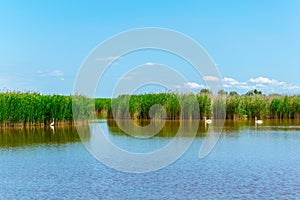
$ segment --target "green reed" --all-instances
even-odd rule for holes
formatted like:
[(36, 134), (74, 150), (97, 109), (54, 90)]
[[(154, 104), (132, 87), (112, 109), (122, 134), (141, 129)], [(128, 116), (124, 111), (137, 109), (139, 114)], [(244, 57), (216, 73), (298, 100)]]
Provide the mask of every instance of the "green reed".
[(300, 96), (292, 96), (270, 95), (269, 96), (263, 95), (257, 95), (251, 96), (243, 95), (241, 96), (228, 96), (226, 103), (227, 107), (226, 114), (229, 119), (241, 118), (245, 117), (252, 118), (256, 116), (261, 118), (278, 119), (292, 119), (300, 117)]
[(37, 93), (33, 93), (29, 92), (25, 93), (15, 92), (8, 92), (6, 93), (0, 93), (0, 124), (5, 125), (11, 125), (15, 124), (24, 125), (42, 125), (50, 123), (54, 119), (59, 122), (71, 122), (73, 118), (72, 111), (72, 96), (50, 95), (44, 95)]
[(208, 95), (181, 94), (169, 93), (160, 93), (158, 94), (127, 95), (122, 95), (117, 98), (109, 100), (107, 99), (96, 99), (95, 102), (96, 111), (99, 113), (103, 112), (107, 112), (107, 118), (114, 118), (130, 119), (128, 118), (137, 119), (151, 119), (151, 108), (155, 105), (161, 105), (152, 112), (154, 118), (162, 118), (175, 120), (178, 119), (192, 119), (199, 118), (205, 116), (211, 116), (212, 111), (211, 104), (211, 97)]
[[(113, 116), (120, 118), (145, 119), (149, 119), (150, 117), (149, 112), (151, 107), (156, 104), (162, 105), (166, 112), (166, 119), (193, 119), (197, 116), (201, 118), (207, 117), (210, 118), (220, 118), (233, 119), (254, 118), (256, 115), (258, 118), (275, 119), (289, 119), (300, 118), (300, 96), (296, 95), (292, 96), (272, 95), (264, 95), (260, 93), (252, 95), (238, 95), (235, 93), (231, 93), (234, 95), (228, 95), (225, 101), (224, 94), (220, 94), (214, 97), (211, 93), (188, 94), (161, 93), (157, 94), (126, 95), (122, 95), (114, 99), (96, 99), (96, 112), (107, 111), (107, 118), (113, 118)], [(198, 102), (199, 113), (192, 112), (195, 110), (195, 105), (190, 103), (195, 97)], [(157, 119), (160, 115), (160, 111), (158, 110)], [(127, 110), (130, 115), (125, 115)]]
[[(224, 102), (224, 93), (214, 97), (211, 93), (187, 94), (166, 93), (152, 94), (130, 95), (122, 95), (114, 99), (106, 98), (100, 98), (92, 99), (79, 96), (45, 95), (29, 92), (25, 93), (15, 92), (7, 92), (5, 93), (0, 93), (0, 124), (5, 126), (16, 125), (45, 125), (51, 123), (53, 117), (57, 123), (70, 123), (74, 121), (73, 112), (76, 112), (77, 120), (86, 119), (94, 112), (94, 107), (98, 117), (111, 118), (115, 117), (126, 119), (140, 119), (163, 118), (172, 120), (183, 119), (192, 119), (208, 117), (209, 118), (223, 118), (226, 110), (226, 119), (254, 118), (256, 116), (260, 118), (277, 119), (287, 119), (300, 118), (300, 96), (296, 95), (292, 96), (270, 95), (268, 96), (260, 94), (248, 95), (238, 95), (235, 93), (230, 93)], [(160, 105), (153, 111), (150, 110), (155, 105)]]

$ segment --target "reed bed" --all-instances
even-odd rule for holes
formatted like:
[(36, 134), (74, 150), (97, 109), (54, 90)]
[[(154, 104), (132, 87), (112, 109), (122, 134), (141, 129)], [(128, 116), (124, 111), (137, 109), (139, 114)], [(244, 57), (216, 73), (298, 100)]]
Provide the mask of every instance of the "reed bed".
[(52, 95), (44, 95), (37, 93), (33, 93), (29, 92), (25, 93), (15, 92), (8, 92), (6, 93), (0, 93), (0, 124), (3, 126), (12, 126), (17, 125), (21, 126), (32, 125), (40, 125), (40, 126), (51, 123), (52, 120), (55, 119), (57, 123), (68, 123), (72, 122), (73, 118), (72, 109), (72, 96)]
[(226, 111), (228, 119), (245, 118), (253, 118), (256, 116), (261, 118), (274, 119), (298, 119), (300, 116), (300, 96), (296, 95), (292, 96), (270, 95), (269, 96), (263, 95), (255, 95), (251, 96), (245, 95), (240, 96), (228, 96), (226, 101), (227, 111)]
[[(74, 119), (73, 115), (75, 110), (77, 116), (85, 119), (96, 111), (99, 117), (109, 118), (138, 119), (162, 118), (170, 120), (187, 119), (201, 119), (205, 117), (212, 118), (224, 118), (231, 119), (254, 118), (254, 117), (270, 119), (293, 119), (300, 118), (300, 95), (291, 96), (271, 95), (267, 96), (262, 94), (242, 95), (238, 95), (234, 92), (227, 96), (226, 101), (224, 101), (224, 93), (214, 97), (211, 93), (187, 94), (166, 93), (152, 94), (130, 95), (122, 95), (115, 99), (103, 98), (90, 99), (82, 96), (73, 96), (51, 95), (45, 95), (29, 92), (25, 93), (15, 92), (7, 92), (5, 93), (0, 93), (0, 125), (7, 126), (45, 125), (50, 124), (53, 118), (59, 123), (72, 123)], [(226, 109), (226, 117), (225, 114), (225, 107)]]
[[(211, 93), (187, 94), (159, 93), (161, 94), (126, 95), (122, 95), (115, 99), (96, 99), (96, 111), (99, 112), (107, 111), (106, 118), (112, 118), (117, 116), (119, 118), (146, 119), (150, 118), (149, 112), (151, 107), (156, 104), (162, 105), (166, 112), (166, 119), (192, 119), (199, 118), (203, 119), (204, 117), (213, 118), (240, 119), (251, 119), (255, 117), (267, 119), (300, 119), (300, 96), (298, 95), (289, 96), (256, 94), (252, 95), (238, 95), (235, 93), (226, 96), (226, 100), (224, 100), (224, 93), (214, 97)], [(195, 96), (198, 102), (199, 113), (194, 113), (196, 105), (191, 103)], [(158, 111), (157, 119), (160, 116)], [(125, 113), (128, 111), (129, 115)], [(98, 107), (97, 105), (102, 105)]]

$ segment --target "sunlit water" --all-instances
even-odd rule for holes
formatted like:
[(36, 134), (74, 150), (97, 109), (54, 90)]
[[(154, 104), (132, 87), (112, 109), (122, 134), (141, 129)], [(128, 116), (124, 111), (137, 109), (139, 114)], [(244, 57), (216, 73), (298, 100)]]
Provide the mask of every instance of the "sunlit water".
[[(82, 144), (74, 128), (58, 129), (53, 133), (51, 129), (23, 130), (17, 130), (5, 129), (0, 131), (0, 199), (146, 199), (273, 199), (300, 199), (300, 123), (283, 123), (267, 122), (257, 128), (250, 123), (236, 123), (228, 122), (224, 128), (224, 133), (213, 151), (204, 159), (198, 159), (199, 150), (204, 138), (198, 136), (187, 152), (177, 161), (171, 165), (161, 170), (153, 172), (140, 174), (134, 174), (119, 172), (105, 166), (91, 156)], [(110, 124), (110, 128), (106, 122), (100, 124), (107, 132), (108, 136), (115, 144), (131, 151), (142, 152), (152, 151), (164, 145), (173, 138), (163, 137), (153, 137), (142, 141), (120, 133), (119, 129)], [(176, 130), (171, 128), (170, 132)]]

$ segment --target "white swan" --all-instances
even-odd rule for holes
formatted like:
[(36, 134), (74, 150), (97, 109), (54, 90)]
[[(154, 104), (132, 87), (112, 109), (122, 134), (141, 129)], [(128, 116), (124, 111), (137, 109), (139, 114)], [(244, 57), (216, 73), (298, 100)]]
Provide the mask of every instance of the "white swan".
[(204, 116), (205, 124), (211, 124), (212, 122), (212, 120), (210, 119), (208, 119), (205, 117)]
[(261, 120), (257, 120), (257, 117), (255, 115), (255, 123), (258, 124), (262, 124), (264, 122)]
[(52, 129), (53, 135), (55, 133), (55, 129), (54, 126), (50, 126), (51, 131)]
[(54, 117), (53, 120), (53, 121), (54, 122), (50, 123), (50, 127), (53, 127), (55, 125), (54, 121)]

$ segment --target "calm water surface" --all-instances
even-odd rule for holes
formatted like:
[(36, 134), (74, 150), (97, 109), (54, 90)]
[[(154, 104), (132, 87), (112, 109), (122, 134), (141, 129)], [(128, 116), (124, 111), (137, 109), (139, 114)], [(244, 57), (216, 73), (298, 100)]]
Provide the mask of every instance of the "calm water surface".
[[(232, 122), (228, 121), (225, 125), (223, 135), (213, 151), (204, 159), (199, 160), (198, 155), (206, 128), (200, 128), (198, 136), (187, 152), (175, 163), (159, 171), (141, 174), (132, 174), (115, 171), (101, 164), (89, 154), (82, 144), (74, 128), (57, 128), (54, 132), (50, 129), (0, 129), (0, 199), (151, 199), (285, 199), (300, 199), (300, 123), (293, 121), (282, 122), (266, 121), (262, 126), (256, 127), (250, 122)], [(163, 146), (171, 140), (170, 136), (175, 135), (177, 124), (167, 124), (160, 136), (143, 140), (124, 135), (113, 123), (104, 121), (100, 124), (106, 131), (111, 141), (125, 149), (135, 152), (147, 152)], [(87, 132), (87, 141), (90, 136)]]

